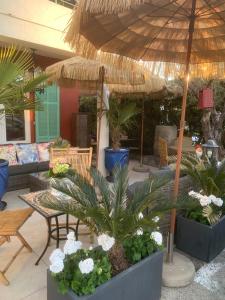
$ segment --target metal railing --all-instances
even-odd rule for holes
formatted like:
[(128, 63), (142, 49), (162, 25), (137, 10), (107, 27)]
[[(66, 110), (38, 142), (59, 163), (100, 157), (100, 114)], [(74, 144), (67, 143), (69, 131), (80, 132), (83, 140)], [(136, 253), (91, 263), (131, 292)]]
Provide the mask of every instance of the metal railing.
[(77, 1), (75, 0), (50, 0), (50, 1), (63, 6), (66, 7), (73, 9)]

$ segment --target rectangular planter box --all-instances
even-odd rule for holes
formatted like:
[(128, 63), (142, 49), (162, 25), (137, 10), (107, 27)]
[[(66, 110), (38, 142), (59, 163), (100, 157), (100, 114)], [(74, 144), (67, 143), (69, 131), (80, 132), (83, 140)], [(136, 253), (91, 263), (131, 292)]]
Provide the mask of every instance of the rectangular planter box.
[(175, 239), (176, 243), (176, 247), (181, 250), (194, 257), (206, 262), (209, 262), (217, 256), (225, 247), (225, 216), (216, 224), (212, 226), (208, 226), (195, 221), (190, 219), (185, 218), (181, 216), (177, 216), (176, 235)]
[(50, 300), (159, 300), (161, 296), (162, 269), (163, 259), (163, 252), (160, 251), (155, 253), (121, 273), (114, 277), (109, 281), (102, 285), (97, 288), (94, 294), (80, 297), (76, 295), (70, 290), (66, 295), (62, 295), (58, 292), (57, 288), (57, 284), (52, 277), (49, 270), (47, 276), (47, 299)]

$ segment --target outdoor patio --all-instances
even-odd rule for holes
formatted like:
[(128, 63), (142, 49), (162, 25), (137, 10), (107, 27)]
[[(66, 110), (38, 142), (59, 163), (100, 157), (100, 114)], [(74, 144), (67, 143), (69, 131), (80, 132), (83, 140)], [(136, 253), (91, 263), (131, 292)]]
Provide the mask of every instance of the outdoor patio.
[[(51, 253), (55, 248), (55, 242), (51, 240), (51, 245), (37, 267), (35, 262), (42, 251), (47, 239), (47, 227), (44, 218), (35, 211), (22, 228), (21, 232), (33, 249), (33, 253), (29, 253), (25, 248), (6, 274), (10, 282), (10, 286), (0, 285), (0, 291), (1, 299), (8, 300), (47, 300), (46, 279), (46, 271), (49, 267), (49, 257)], [(178, 289), (162, 288), (162, 296), (161, 300), (223, 300), (225, 292), (225, 249), (218, 257), (209, 264), (205, 264), (196, 260), (194, 262), (197, 268), (201, 267), (196, 275), (194, 283), (187, 287)], [(7, 210), (28, 207), (18, 196), (30, 192), (26, 189), (6, 193), (4, 199), (8, 205)], [(13, 238), (10, 243), (5, 243), (0, 249), (0, 269), (11, 258), (15, 251), (19, 246), (17, 239)], [(141, 181), (148, 178), (148, 173), (137, 173), (132, 170), (133, 166), (138, 163), (135, 161), (131, 161), (129, 167), (130, 184), (137, 181)], [(85, 246), (89, 247), (90, 241), (89, 237), (82, 236), (81, 239)], [(152, 166), (150, 169), (153, 174), (158, 170)], [(65, 242), (60, 242), (61, 248)]]

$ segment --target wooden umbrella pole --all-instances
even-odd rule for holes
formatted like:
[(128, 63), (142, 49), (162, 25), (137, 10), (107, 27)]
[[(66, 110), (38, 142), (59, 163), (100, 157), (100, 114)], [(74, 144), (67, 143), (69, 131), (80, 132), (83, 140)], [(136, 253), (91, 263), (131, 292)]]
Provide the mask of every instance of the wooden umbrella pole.
[(102, 65), (99, 70), (99, 84), (100, 104), (98, 114), (98, 124), (97, 137), (97, 141), (96, 158), (96, 167), (98, 170), (99, 166), (99, 162), (100, 146), (101, 125), (103, 110), (103, 106), (104, 88), (105, 70), (105, 69)]
[[(176, 169), (174, 187), (174, 200), (176, 203), (178, 197), (179, 189), (180, 168), (182, 156), (183, 135), (184, 135), (185, 120), (187, 100), (188, 89), (189, 83), (189, 77), (190, 63), (192, 47), (193, 40), (193, 36), (195, 25), (195, 21), (196, 17), (195, 13), (196, 7), (196, 0), (192, 0), (192, 8), (190, 17), (189, 30), (188, 46), (187, 48), (186, 65), (184, 83), (184, 87), (182, 103), (182, 109), (180, 122), (180, 126), (178, 142)], [(167, 261), (171, 263), (173, 262), (173, 253), (174, 237), (176, 218), (176, 209), (173, 209), (171, 213), (171, 218), (169, 238), (168, 245), (168, 252)]]
[(142, 167), (143, 163), (143, 150), (144, 134), (144, 97), (142, 100), (142, 109), (141, 124), (141, 153), (140, 164)]

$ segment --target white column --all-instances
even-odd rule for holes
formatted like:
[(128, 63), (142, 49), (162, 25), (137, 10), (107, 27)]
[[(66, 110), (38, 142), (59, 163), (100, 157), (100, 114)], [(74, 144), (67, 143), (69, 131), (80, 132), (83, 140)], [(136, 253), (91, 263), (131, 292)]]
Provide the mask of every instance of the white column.
[[(99, 159), (98, 168), (104, 177), (105, 176), (107, 175), (107, 172), (105, 168), (105, 154), (104, 149), (109, 146), (109, 128), (107, 119), (105, 114), (104, 112), (101, 121), (100, 135), (99, 152)], [(110, 93), (108, 88), (104, 83), (103, 96), (103, 109), (104, 111), (108, 109), (109, 105), (109, 97)], [(98, 108), (100, 105), (100, 99), (98, 96)], [(98, 118), (98, 122), (97, 126), (99, 126), (99, 120)]]

